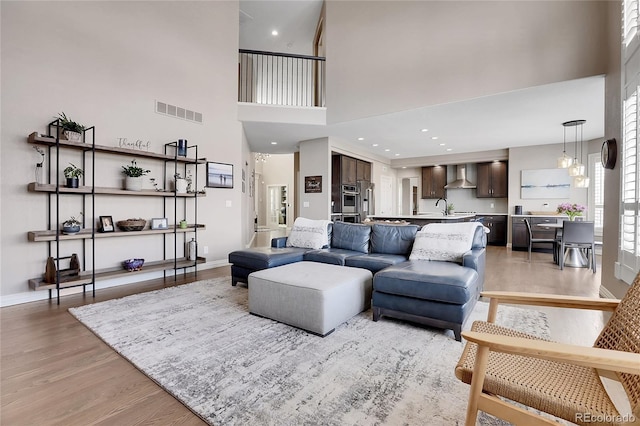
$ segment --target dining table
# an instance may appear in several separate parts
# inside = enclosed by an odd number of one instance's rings
[[[576,247],[565,247],[564,260],[564,266],[584,268],[589,266],[589,261],[586,255],[580,248]],[[551,223],[537,224],[536,226],[540,228],[547,229],[554,229],[556,233],[556,241],[558,238],[558,232],[563,229],[563,225],[562,221],[557,223]]]

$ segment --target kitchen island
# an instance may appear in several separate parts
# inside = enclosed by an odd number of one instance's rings
[[[431,214],[403,215],[369,215],[365,221],[378,222],[402,222],[402,221],[421,226],[431,223],[453,223],[474,221],[476,216],[474,213],[464,214],[454,214],[445,216],[441,213],[433,213]]]

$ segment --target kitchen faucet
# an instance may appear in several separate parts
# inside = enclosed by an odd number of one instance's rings
[[[444,206],[443,215],[446,216],[448,215],[448,207],[447,209],[448,203],[446,198],[439,198],[436,202],[435,206],[437,207],[440,201],[443,200],[444,202]]]

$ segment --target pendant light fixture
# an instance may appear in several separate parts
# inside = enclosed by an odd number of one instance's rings
[[[570,176],[574,177],[579,176],[584,176],[585,167],[578,159],[578,149],[579,145],[578,136],[578,125],[580,128],[580,145],[582,142],[582,127],[586,120],[574,120],[563,123],[564,126],[571,126],[575,128],[575,138],[574,157],[573,162],[568,171]]]
[[[584,154],[584,141],[582,135],[582,125],[579,131],[581,131],[580,138],[580,145],[579,149],[580,161],[582,162],[581,167],[579,171],[580,173],[574,177],[573,181],[574,187],[579,188],[589,188],[590,179],[586,176],[585,172],[585,168],[583,160]]]
[[[560,168],[567,168],[571,166],[573,162],[572,158],[566,154],[566,129],[568,125],[566,124],[570,122],[567,122],[563,123],[564,128],[563,131],[563,149],[562,156],[558,157],[557,160],[557,167]]]

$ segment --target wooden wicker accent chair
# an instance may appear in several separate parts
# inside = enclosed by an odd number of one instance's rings
[[[483,292],[482,296],[490,298],[488,321],[475,321],[470,331],[461,334],[468,341],[455,371],[457,377],[471,386],[466,419],[466,426],[475,425],[478,411],[483,411],[518,425],[545,424],[557,424],[533,411],[517,407],[513,401],[580,425],[614,425],[625,424],[640,425],[640,273],[622,300],[519,293]],[[499,303],[520,304],[609,311],[614,312],[592,348],[550,342],[494,324]],[[633,415],[621,415],[605,391],[598,374],[620,381],[628,398]]]

